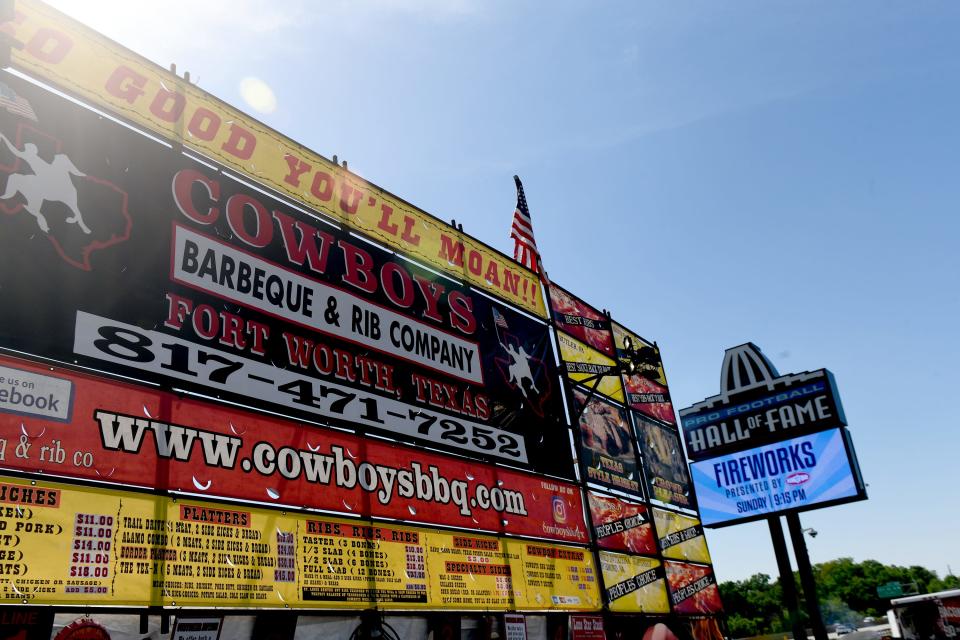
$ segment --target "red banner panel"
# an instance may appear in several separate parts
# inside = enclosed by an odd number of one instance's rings
[[[556,324],[560,329],[608,356],[614,356],[614,347],[609,318],[585,302],[556,285],[551,283],[549,287],[550,301],[552,316]]]
[[[678,562],[668,561],[664,562],[671,604],[674,613],[689,614],[709,614],[720,613],[722,609],[721,599],[712,567]]]
[[[648,555],[657,555],[657,546],[648,508],[644,505],[630,502],[611,496],[606,496],[590,491],[588,495],[589,511],[597,542],[598,547],[609,550]]]
[[[580,491],[574,484],[270,416],[68,370],[41,366],[19,359],[0,357],[0,466],[18,471],[47,473],[74,478],[290,506],[321,509],[367,517],[377,517],[582,543],[588,542]]]

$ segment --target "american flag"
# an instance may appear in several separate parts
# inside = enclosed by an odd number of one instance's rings
[[[35,122],[37,121],[36,115],[28,101],[24,98],[20,96],[11,88],[4,83],[0,82],[0,107],[4,108],[11,113],[26,118]]]
[[[508,330],[509,328],[506,320],[503,315],[499,313],[497,309],[491,308],[493,315],[495,324],[503,329]]]
[[[512,225],[511,236],[515,241],[514,259],[534,272],[539,274],[541,279],[544,283],[548,282],[546,274],[542,267],[542,260],[534,238],[531,219],[522,184],[519,178],[515,174],[514,178],[517,189],[517,203]]]

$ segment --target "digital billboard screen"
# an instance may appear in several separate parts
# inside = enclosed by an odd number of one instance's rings
[[[843,429],[835,429],[799,437],[752,449],[692,463],[691,468],[702,522],[706,526],[728,525],[771,514],[863,499],[865,494],[853,450]]]

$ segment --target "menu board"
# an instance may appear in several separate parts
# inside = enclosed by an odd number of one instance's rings
[[[585,549],[527,542],[515,540],[507,540],[508,547],[522,546],[521,556],[527,589],[525,601],[530,609],[598,609],[601,604],[595,566],[592,560],[592,554]]]
[[[710,563],[711,559],[701,523],[697,518],[674,512],[653,508],[653,514],[662,553],[663,557],[673,559],[705,563]]]
[[[719,591],[712,567],[669,561],[664,561],[667,581],[669,588],[671,605],[675,613],[688,614],[713,614],[722,612],[722,607]]]
[[[601,605],[593,558],[587,549],[484,536],[470,536],[424,529],[288,513],[239,505],[211,503],[0,477],[0,542],[10,561],[2,566],[9,579],[0,588],[0,603],[205,607],[391,608],[396,609],[438,608],[496,610],[597,610]]]
[[[518,540],[432,532],[429,536],[427,574],[439,577],[432,585],[431,601],[446,608],[515,609],[515,603],[525,603],[529,609],[594,609],[600,606],[599,593],[594,566],[586,549],[537,544]]]
[[[606,551],[599,551],[599,558],[610,611],[632,613],[670,613],[670,608],[666,590],[664,569],[661,561],[655,558],[619,554]]]
[[[302,561],[302,575],[298,581],[300,586],[299,595],[305,603],[322,603],[329,606],[373,602],[383,605],[388,603],[425,604],[428,600],[422,533],[410,529],[350,523],[345,521],[307,519],[303,536],[290,536],[290,551],[296,552],[297,537],[304,542],[299,556]]]
[[[646,505],[626,501],[616,497],[602,495],[589,490],[588,495],[589,511],[598,548],[644,555],[653,555],[657,553],[657,546],[649,511]]]
[[[640,473],[627,415],[625,410],[596,396],[587,400],[588,395],[580,389],[574,389],[575,406],[580,413],[579,426],[581,461],[589,481],[642,496]]]

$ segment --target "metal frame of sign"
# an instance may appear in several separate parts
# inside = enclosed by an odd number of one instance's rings
[[[638,464],[638,472],[641,496],[607,485],[600,484],[581,476],[585,494],[584,504],[597,566],[601,567],[600,552],[611,553],[598,545],[593,521],[589,506],[589,493],[593,492],[601,496],[641,504],[647,509],[650,516],[649,526],[654,538],[655,554],[645,555],[623,550],[613,550],[612,553],[631,556],[654,558],[662,563],[667,560],[664,556],[653,513],[654,508],[688,517],[696,513],[696,495],[691,478],[689,482],[689,490],[692,503],[688,509],[659,501],[651,504],[646,476],[648,472],[646,458],[640,447],[636,425],[636,413],[643,419],[658,427],[667,429],[677,437],[678,449],[685,460],[679,427],[642,412],[630,406],[624,394],[624,405],[604,394],[590,394],[589,401],[600,399],[626,412],[631,429],[634,451]],[[565,367],[560,367],[570,416],[579,416],[575,391],[589,393],[583,384],[571,378]],[[573,419],[571,427],[574,433],[582,476],[584,471],[583,446],[579,422]],[[565,331],[554,321],[554,334],[557,341],[556,352],[563,362],[558,339],[561,333],[591,348],[577,336]],[[610,612],[603,572],[599,571],[598,579],[604,599],[605,616],[630,615]],[[614,351],[612,359],[618,362],[616,342],[613,332],[614,323],[609,314],[604,313],[609,324],[609,331]],[[660,619],[678,619],[676,613],[645,614]],[[596,309],[564,288],[551,284],[590,308]],[[550,296],[550,287],[544,289],[548,298],[547,307],[553,317],[554,306]],[[621,375],[615,374],[616,383],[626,395],[624,383]],[[634,332],[620,325],[626,331],[646,344],[652,344]],[[713,570],[712,564],[696,563],[702,566],[708,566]],[[669,597],[669,591],[664,577],[664,585]],[[689,617],[682,614],[681,618]],[[699,522],[699,513],[696,518]]]
[[[847,427],[836,427],[840,432],[852,478],[854,479],[856,494],[852,496],[820,502],[800,507],[791,507],[771,512],[759,514],[713,524],[702,523],[704,528],[715,529],[776,517],[790,513],[798,513],[860,501],[868,499],[860,468],[852,442],[852,438]],[[715,458],[709,458],[696,462],[706,463]],[[691,464],[691,480],[693,483],[692,461]]]

